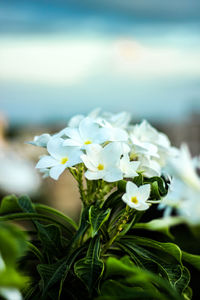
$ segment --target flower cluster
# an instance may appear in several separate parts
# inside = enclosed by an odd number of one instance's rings
[[[126,191],[122,199],[128,206],[137,210],[147,210],[154,201],[151,197],[151,185],[147,182],[139,186],[134,183],[133,179],[140,175],[144,178],[161,177],[170,178],[171,184],[167,195],[159,206],[160,209],[165,209],[165,215],[169,215],[174,206],[180,214],[186,217],[192,214],[191,207],[197,207],[197,202],[199,203],[200,180],[195,170],[195,165],[190,156],[188,149],[184,146],[179,149],[172,146],[168,138],[165,134],[158,131],[145,120],[138,124],[131,124],[131,117],[129,113],[123,112],[116,114],[107,113],[97,109],[86,116],[80,115],[75,116],[69,121],[68,126],[52,136],[46,133],[36,137],[32,143],[37,146],[46,147],[48,155],[41,157],[36,167],[45,175],[57,180],[62,173],[68,168],[71,170],[81,164],[84,169],[84,174],[87,180],[91,181],[102,180],[107,183],[114,183],[123,180],[127,180]],[[198,211],[194,219],[200,222],[200,204],[198,204]],[[200,163],[197,159],[196,165]]]

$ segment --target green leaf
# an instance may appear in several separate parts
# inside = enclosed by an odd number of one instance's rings
[[[3,287],[17,288],[21,288],[25,286],[28,282],[28,278],[18,273],[15,269],[11,268],[8,268],[0,272],[0,288]]]
[[[100,210],[94,206],[91,206],[89,212],[89,221],[91,225],[92,233],[92,237],[93,237],[97,234],[99,230],[102,226],[108,219],[111,211],[112,210],[108,208],[108,209],[104,211],[105,210]]]
[[[8,224],[0,223],[0,252],[2,255],[4,261],[7,266],[15,266],[16,262],[16,260],[22,256],[25,252],[27,248],[26,239],[26,235],[20,230],[15,226]]]
[[[41,212],[44,213],[44,212],[52,215],[52,214],[56,217],[61,219],[67,223],[71,226],[76,230],[78,229],[77,225],[72,219],[65,215],[61,212],[51,207],[41,204],[33,204],[35,209],[36,209],[37,212]]]
[[[42,286],[43,290],[42,293],[44,299],[47,293],[50,288],[64,277],[66,270],[67,270],[68,272],[69,268],[66,261],[61,260],[56,263],[52,264],[39,264],[37,267],[37,269],[39,273],[42,280]]]
[[[117,245],[123,249],[125,253],[129,254],[132,259],[137,261],[138,259],[142,263],[143,267],[151,271],[157,272],[152,264],[152,263],[157,265],[159,269],[160,274],[165,278],[169,280],[170,284],[180,292],[182,293],[187,287],[189,283],[190,279],[189,274],[187,270],[182,264],[182,253],[179,247],[172,243],[165,243],[159,242],[146,238],[135,236],[126,236],[121,238]]]
[[[49,291],[57,282],[61,282],[64,278],[65,279],[72,265],[77,257],[84,249],[84,247],[81,247],[77,249],[70,255],[60,260],[53,264],[40,264],[36,267],[39,273],[42,280],[42,295],[44,299],[47,297]]]
[[[146,178],[145,177],[145,182],[147,183],[151,183],[153,184],[153,188],[152,188],[153,190],[155,187],[154,193],[155,191],[155,195],[159,196],[163,196],[162,197],[166,195],[168,191],[168,187],[166,186],[165,182],[162,177],[154,176],[156,177]],[[153,197],[151,198],[154,198],[154,195],[152,194]],[[156,181],[156,185],[155,183]]]
[[[178,246],[176,244],[172,243],[159,242],[148,238],[136,236],[132,236],[128,235],[130,236],[126,236],[121,239],[122,243],[124,241],[129,241],[129,243],[131,243],[144,246],[145,247],[153,248],[158,250],[160,253],[163,252],[165,253],[165,257],[167,253],[168,254],[176,259],[178,263],[180,263],[182,266],[182,252]]]
[[[184,251],[182,251],[183,260],[187,262],[199,270],[200,270],[200,255],[196,255],[188,253]]]
[[[161,198],[161,196],[159,190],[158,183],[159,182],[155,181],[151,183],[151,191],[150,198],[153,199],[160,200]]]
[[[122,194],[123,193],[119,190],[118,190],[114,192],[110,195],[108,197],[104,203],[103,206],[104,209],[113,208],[118,207],[118,204],[123,201],[121,200]]]
[[[123,300],[127,299],[128,300],[137,299],[135,300],[141,299],[152,300],[156,300],[155,296],[155,292],[148,290],[150,291],[145,291],[143,290],[139,287],[131,287],[127,285],[121,283],[115,280],[110,279],[104,282],[101,288],[101,295],[94,300]],[[159,300],[163,299],[159,298]]]
[[[76,262],[74,268],[75,273],[83,282],[87,288],[90,294],[92,294],[92,290],[103,273],[104,267],[103,261],[99,259],[100,242],[100,238],[97,236],[91,240],[86,256],[82,259]]]
[[[185,267],[183,267],[181,271],[182,273],[181,272],[181,277],[176,281],[174,285],[177,291],[181,294],[183,294],[183,293],[187,288],[189,284],[190,280],[190,274],[187,268]]]
[[[139,176],[134,177],[132,181],[138,186],[144,185],[143,184],[143,178],[142,174],[139,174]]]
[[[0,215],[1,215],[17,212],[21,212],[22,210],[19,205],[18,202],[18,198],[14,195],[11,195],[4,197],[2,200],[0,208]]]
[[[61,231],[59,226],[51,224],[47,225],[44,225],[37,223],[38,234],[44,248],[44,252],[46,252],[51,255],[59,255],[60,251],[62,250],[61,237]]]
[[[120,260],[113,257],[109,257],[106,262],[106,270],[105,279],[110,279],[115,280],[115,277],[119,283],[120,282],[128,286],[136,287],[140,287],[140,291],[148,293],[151,298],[153,292],[156,300],[164,299],[170,300],[175,299],[180,300],[184,298],[177,293],[175,289],[168,283],[168,281],[153,273],[143,269],[136,267],[128,257],[124,257]]]
[[[181,217],[170,217],[166,218],[156,219],[146,223],[139,223],[135,224],[134,228],[137,229],[143,229],[147,230],[156,231],[160,232],[168,236],[172,239],[174,239],[173,235],[171,235],[170,231],[170,227],[175,226],[181,224],[185,222],[183,218]]]
[[[19,196],[18,203],[20,207],[24,212],[34,213],[37,211],[34,208],[34,207],[30,199],[27,195],[24,195],[20,197]]]

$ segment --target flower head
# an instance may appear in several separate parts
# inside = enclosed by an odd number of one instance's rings
[[[83,154],[81,157],[85,165],[88,169],[85,174],[86,178],[90,180],[104,179],[105,181],[110,182],[114,182],[122,179],[123,178],[123,174],[121,170],[120,169],[120,158],[123,153],[122,152],[122,148],[121,143],[110,143],[103,148],[102,146],[98,145],[92,145],[86,150],[86,154]]]
[[[88,145],[93,144],[101,144],[107,141],[108,141],[108,130],[102,128],[90,118],[86,117],[79,122],[78,128],[69,127],[65,129],[65,134],[68,138],[63,143],[64,146],[74,146],[79,147],[82,149],[86,149]]]
[[[80,156],[82,153],[77,147],[73,147],[63,146],[63,141],[65,141],[61,138],[53,138],[48,142],[47,147],[47,149],[50,155],[46,156],[43,156],[39,161],[36,166],[36,168],[43,169],[50,168],[49,175],[54,179],[58,179],[62,172],[67,168],[75,165],[81,162]]]
[[[130,181],[128,181],[126,185],[126,193],[122,196],[122,200],[130,207],[140,211],[146,210],[148,209],[150,205],[146,202],[150,195],[150,185],[148,184],[143,185],[139,187],[132,182]]]

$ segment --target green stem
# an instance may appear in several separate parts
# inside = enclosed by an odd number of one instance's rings
[[[59,211],[55,209],[42,204],[36,204],[34,205],[36,209],[36,210],[40,210],[45,211],[51,213],[60,217],[65,221],[71,225],[77,230],[78,228],[77,224],[70,218],[65,215]]]
[[[83,184],[83,178],[84,166],[83,164],[79,164],[76,170],[76,168],[69,168],[69,170],[72,175],[75,179],[77,181],[80,195],[82,201],[84,205],[88,205],[87,200]]]

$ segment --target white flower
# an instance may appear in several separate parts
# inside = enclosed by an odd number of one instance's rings
[[[33,145],[46,148],[47,144],[51,137],[50,134],[45,133],[39,136],[35,136],[33,141],[29,142],[28,143]]]
[[[67,168],[75,165],[81,162],[80,156],[82,153],[77,147],[73,147],[63,146],[63,141],[65,141],[61,138],[53,138],[48,142],[47,147],[47,149],[50,155],[51,156],[43,156],[39,161],[36,166],[36,168],[43,169],[50,168],[49,174],[52,178],[57,180],[63,171]]]
[[[189,186],[179,179],[175,178],[173,178],[168,194],[166,196],[159,205],[158,208],[160,209],[164,209],[164,217],[168,217],[171,213],[174,208],[180,216],[184,217],[185,221],[190,224],[194,225],[195,224],[200,224],[200,202],[199,191],[196,189]]]
[[[104,148],[99,145],[92,145],[86,150],[86,154],[83,154],[81,157],[85,165],[88,169],[85,174],[86,178],[90,180],[104,179],[105,181],[110,182],[114,182],[122,179],[123,178],[123,174],[119,167],[120,163],[120,158],[123,153],[122,152],[122,147],[120,143],[111,143],[104,147]]]
[[[131,163],[128,153],[124,154],[122,158],[120,160],[120,168],[123,173],[123,177],[126,178],[132,178],[139,175],[138,174],[137,172],[136,172],[140,163],[141,162],[136,161],[132,161]]]
[[[143,154],[139,154],[137,158],[140,163],[138,167],[138,171],[140,172],[146,177],[151,178],[149,177],[160,176],[161,174],[161,168],[157,161],[154,161],[156,160],[150,158],[150,157]]]
[[[86,149],[88,145],[93,144],[101,144],[107,141],[108,141],[108,130],[99,127],[99,125],[92,120],[93,119],[87,117],[82,120],[81,121],[78,128],[71,128],[69,127],[65,129],[65,133],[69,138],[64,141],[63,145],[68,146],[77,146],[81,148],[82,149]]]
[[[146,202],[148,199],[150,195],[150,184],[146,184],[139,187],[132,182],[128,181],[126,185],[126,193],[122,196],[122,200],[130,207],[140,211],[146,210],[148,209],[150,205]]]
[[[104,128],[107,129],[108,139],[109,141],[118,142],[124,142],[128,140],[128,135],[126,131],[125,130],[118,127],[115,127],[110,123],[103,119],[98,123]]]
[[[191,188],[198,189],[196,190],[200,191],[200,178],[199,178],[195,169],[194,162],[192,159],[188,148],[184,143],[181,147],[177,157],[176,157],[169,159],[168,164],[168,168],[169,172],[177,178],[181,180],[187,185],[191,186]]]

